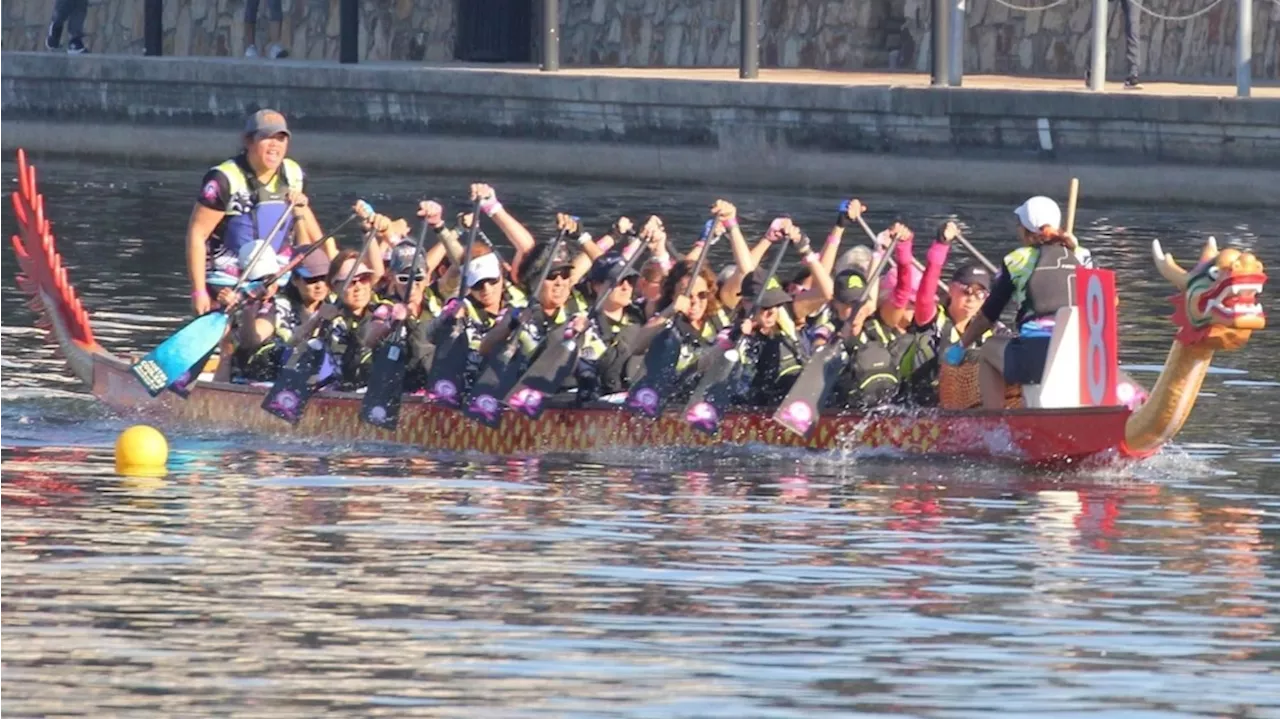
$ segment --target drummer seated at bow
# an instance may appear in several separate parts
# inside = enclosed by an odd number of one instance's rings
[[[953,366],[963,361],[965,351],[978,343],[979,338],[995,326],[1006,306],[1012,302],[1017,306],[1016,325],[1019,334],[1014,338],[998,337],[989,338],[979,352],[979,382],[984,408],[1003,409],[1008,385],[1039,384],[1042,379],[1058,309],[1076,305],[1071,287],[1077,268],[1094,266],[1088,250],[1080,246],[1076,238],[1061,229],[1061,212],[1056,202],[1046,196],[1034,196],[1016,208],[1017,235],[1023,246],[1005,256],[989,296],[958,342],[947,348],[945,358]]]

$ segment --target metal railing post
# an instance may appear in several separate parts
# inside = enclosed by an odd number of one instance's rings
[[[759,65],[759,22],[760,0],[741,0],[740,9],[740,70],[739,75],[741,79],[754,79],[758,77]]]
[[[1106,71],[1106,57],[1108,0],[1093,0],[1093,16],[1091,64],[1089,87],[1091,91],[1102,91],[1105,85]],[[1137,12],[1136,7],[1132,12]]]
[[[545,72],[557,72],[560,68],[560,60],[558,4],[558,0],[543,0],[542,7],[543,32],[542,45],[542,61],[540,69]]]
[[[950,26],[951,34],[949,65],[949,85],[953,87],[961,87],[963,75],[964,42],[966,29],[966,0],[954,0],[951,6]]]
[[[340,62],[346,64],[357,64],[359,59],[359,0],[340,0],[339,6]]]
[[[1236,85],[1238,97],[1249,97],[1251,93],[1252,28],[1252,0],[1238,0],[1238,20],[1236,58]]]
[[[163,13],[163,7],[162,0],[146,0],[144,7],[144,55],[149,56],[161,56],[163,49],[163,31],[162,27]]]
[[[949,84],[950,74],[948,69],[949,59],[949,35],[948,22],[951,12],[952,0],[932,0],[932,50],[931,54],[932,72],[931,86],[945,86]]]

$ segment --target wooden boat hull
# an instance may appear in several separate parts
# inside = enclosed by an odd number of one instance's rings
[[[314,396],[302,421],[294,427],[261,409],[264,387],[200,381],[185,400],[169,392],[151,399],[121,359],[99,354],[93,361],[92,394],[120,411],[144,416],[164,426],[219,428],[277,436],[290,436],[344,441],[363,440],[387,441],[431,449],[508,454],[603,451],[621,447],[706,447],[721,444],[760,444],[831,451],[881,449],[911,453],[976,458],[998,458],[1034,464],[1054,464],[1115,457],[1129,412],[1126,408],[952,412],[916,409],[872,415],[824,415],[807,441],[774,423],[769,412],[730,411],[725,418],[718,436],[707,436],[693,429],[673,411],[653,421],[609,405],[547,410],[537,421],[515,412],[505,414],[501,427],[493,430],[468,419],[458,411],[416,397],[405,397],[397,430],[388,432],[359,420],[360,394],[323,392]]]
[[[830,451],[880,449],[909,453],[980,459],[997,458],[1034,465],[1105,461],[1124,457],[1125,423],[1131,413],[1127,407],[989,411],[901,410],[868,415],[824,413],[808,440],[795,435],[772,420],[770,411],[728,411],[717,436],[707,436],[691,428],[676,411],[653,420],[633,415],[612,405],[549,409],[537,420],[509,412],[498,429],[487,428],[450,409],[417,397],[405,397],[397,431],[382,430],[359,420],[360,394],[320,393],[313,397],[303,420],[294,427],[261,409],[266,388],[215,382],[197,382],[186,400],[168,391],[152,399],[129,370],[129,363],[96,344],[88,318],[61,263],[35,182],[35,172],[19,152],[20,188],[13,198],[22,232],[12,239],[23,270],[22,284],[73,372],[89,386],[94,395],[117,410],[143,417],[165,428],[181,426],[338,441],[375,440],[394,442],[432,450],[475,451],[498,454],[605,451],[620,447],[706,447],[726,443],[759,444]]]

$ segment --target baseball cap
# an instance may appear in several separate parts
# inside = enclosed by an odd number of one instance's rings
[[[327,277],[331,262],[326,253],[322,250],[317,250],[312,252],[304,258],[302,262],[295,270],[298,275],[307,279],[318,277]]]
[[[358,276],[366,274],[372,274],[373,270],[368,266],[362,262],[355,269],[354,273],[349,273],[346,275],[338,274],[333,278],[334,282],[344,282],[350,275]],[[344,260],[343,265],[349,264]]]
[[[786,291],[779,287],[768,287],[762,296],[758,309],[767,309],[785,305],[791,302],[793,298]]]
[[[638,277],[640,273],[633,267],[627,268],[624,275],[623,271],[627,261],[620,251],[611,250],[598,257],[593,263],[587,274],[587,281],[595,283],[601,283],[608,282],[616,278],[619,282],[624,279]]]
[[[400,242],[392,248],[389,264],[389,272],[393,274],[409,273],[411,268],[420,270],[425,268],[425,253],[416,253],[416,243],[410,242]]]
[[[473,257],[466,265],[466,270],[468,289],[472,288],[478,283],[482,281],[500,278],[502,274],[500,262],[497,253],[490,253],[477,257]]]
[[[766,286],[765,283],[765,272],[761,269],[757,269],[743,278],[741,288],[741,294],[743,298],[749,301],[753,301],[763,286],[769,289],[776,288],[781,289],[781,284],[776,277],[770,277]]]
[[[241,272],[247,280],[252,281],[267,277],[277,272],[281,266],[275,251],[263,240],[256,240],[241,247],[238,254],[238,264]]]
[[[968,262],[960,267],[953,275],[951,282],[961,284],[967,286],[977,284],[981,286],[985,289],[990,290],[991,284],[991,276],[987,268],[977,262]]]
[[[520,266],[519,277],[521,281],[530,285],[536,281],[546,265],[550,263],[548,274],[558,269],[572,266],[572,254],[566,243],[560,243],[553,254],[551,253],[552,243],[544,242],[535,246],[523,259]]]
[[[861,270],[851,268],[838,273],[833,279],[835,290],[835,300],[844,304],[851,305],[856,304],[861,297],[866,285],[866,278]]]
[[[1041,227],[1047,225],[1058,230],[1061,226],[1061,212],[1057,203],[1049,197],[1043,196],[1035,196],[1028,199],[1014,211],[1023,227],[1032,233],[1038,233]]]
[[[249,116],[246,122],[244,131],[244,135],[255,135],[268,136],[281,133],[292,136],[283,115],[277,111],[269,109],[261,109]]]

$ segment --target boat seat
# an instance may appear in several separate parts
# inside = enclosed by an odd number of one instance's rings
[[[1042,379],[1039,384],[1022,384],[1022,394],[1025,408],[1064,408],[1080,406],[1080,330],[1078,324],[1080,320],[1080,312],[1078,307],[1063,307],[1055,315],[1055,327],[1051,340]]]

